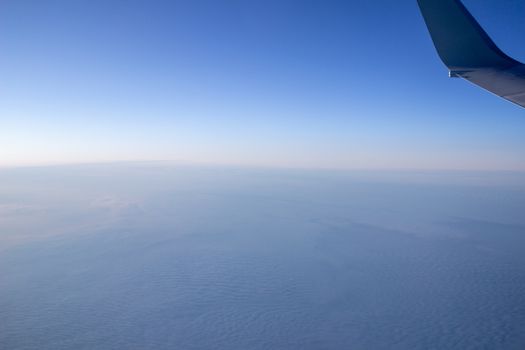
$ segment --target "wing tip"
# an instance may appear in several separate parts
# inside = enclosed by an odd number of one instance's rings
[[[471,68],[492,67],[510,67],[520,63],[501,51],[463,4],[458,0],[416,0],[430,34],[439,57],[450,70],[458,70]]]

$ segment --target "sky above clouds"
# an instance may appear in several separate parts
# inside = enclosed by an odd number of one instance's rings
[[[448,79],[446,69],[437,58],[415,1],[252,1],[159,1],[97,1],[4,1],[0,6],[0,166],[128,160],[177,160],[186,162],[320,168],[389,168],[525,170],[525,111],[463,81]],[[467,6],[502,49],[519,60],[525,60],[523,43],[525,6],[521,1],[465,0]]]

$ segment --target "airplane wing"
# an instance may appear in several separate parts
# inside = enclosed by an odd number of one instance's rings
[[[459,77],[467,80],[499,96],[525,108],[525,65],[508,56],[497,47],[487,34],[459,0],[417,0],[418,4],[427,26],[436,49],[441,59],[448,68],[450,77]]]

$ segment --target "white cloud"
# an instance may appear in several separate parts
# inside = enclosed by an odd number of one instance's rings
[[[40,206],[23,204],[0,204],[0,218],[5,218],[15,216],[20,216],[34,214],[40,212],[44,210],[44,208]]]
[[[92,201],[90,205],[93,208],[98,209],[107,210],[114,214],[122,215],[131,214],[142,212],[141,206],[136,202],[127,200],[114,196],[103,196]]]

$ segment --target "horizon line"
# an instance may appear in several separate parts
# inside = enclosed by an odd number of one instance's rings
[[[525,169],[497,169],[477,168],[413,167],[336,167],[285,165],[273,164],[252,164],[229,162],[196,161],[182,160],[156,159],[147,159],[127,160],[117,159],[115,160],[83,161],[73,162],[56,161],[31,163],[9,164],[0,164],[0,170],[7,170],[29,168],[63,167],[72,166],[90,166],[148,164],[161,164],[175,166],[193,166],[216,167],[258,169],[320,171],[362,171],[385,172],[458,172],[477,173],[481,172],[486,173],[525,173]]]

